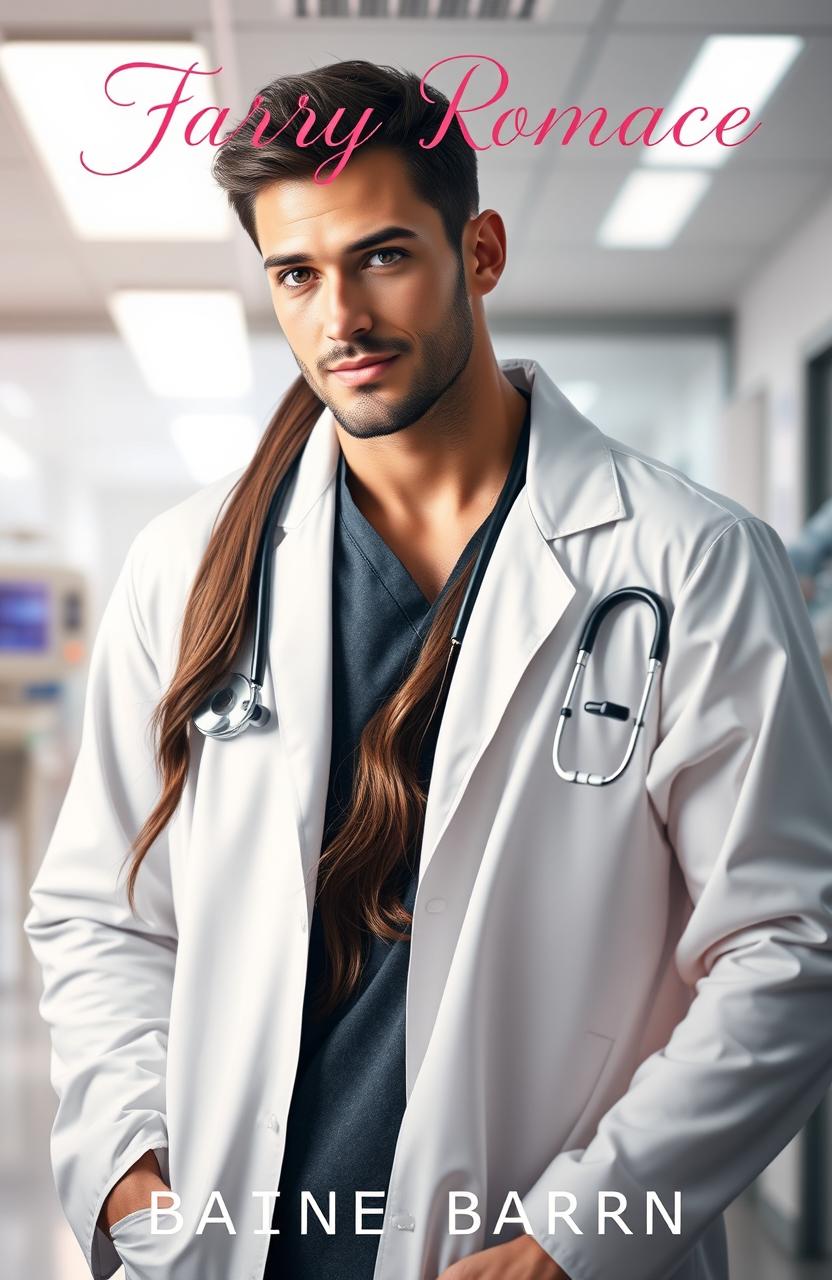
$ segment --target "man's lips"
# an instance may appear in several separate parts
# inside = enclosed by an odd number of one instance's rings
[[[397,354],[387,357],[381,357],[371,363],[351,368],[335,368],[328,371],[347,385],[359,385],[363,383],[372,381],[384,375],[385,371],[399,358]]]

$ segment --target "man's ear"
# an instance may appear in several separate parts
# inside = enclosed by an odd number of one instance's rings
[[[470,220],[463,233],[463,244],[468,240],[470,244],[468,260],[470,266],[473,257],[473,273],[470,278],[470,286],[481,296],[488,294],[495,288],[506,266],[507,254],[507,240],[504,222],[500,214],[495,209],[486,209]]]

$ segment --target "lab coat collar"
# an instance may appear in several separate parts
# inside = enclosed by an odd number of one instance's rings
[[[612,455],[601,432],[577,411],[535,359],[511,359],[498,362],[505,376],[517,387],[531,392],[531,421],[526,486],[529,505],[542,537],[548,541],[619,519],[626,514]],[[332,412],[327,407],[317,419],[304,450],[279,525],[287,531],[299,525],[334,480],[340,448]]]
[[[623,517],[626,513],[611,452],[601,432],[574,407],[535,359],[500,360],[502,372],[514,386],[531,391],[531,425],[526,483],[528,503],[543,538],[550,540],[592,528]]]

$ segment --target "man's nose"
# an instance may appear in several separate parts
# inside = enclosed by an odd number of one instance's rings
[[[364,296],[359,284],[341,277],[328,280],[324,285],[326,302],[326,334],[329,339],[343,342],[350,341],[355,334],[370,330],[372,326],[372,319]]]

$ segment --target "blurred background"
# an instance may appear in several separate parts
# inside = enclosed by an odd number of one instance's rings
[[[55,1102],[48,1078],[48,1038],[36,1012],[39,984],[20,928],[29,888],[51,832],[77,749],[87,661],[98,620],[133,536],[154,514],[247,461],[274,407],[298,369],[277,328],[259,256],[230,216],[208,173],[212,148],[184,146],[183,124],[200,105],[229,105],[235,121],[268,79],[359,56],[425,73],[438,59],[474,51],[500,60],[511,79],[499,109],[524,104],[535,123],[553,106],[607,107],[612,126],[638,105],[708,104],[713,120],[740,103],[764,123],[748,143],[734,149],[589,147],[580,136],[564,148],[557,128],[540,148],[525,142],[480,154],[481,208],[497,208],[508,227],[509,266],[487,305],[497,355],[537,358],[580,410],[606,431],[737,499],[776,527],[791,548],[828,670],[832,671],[832,430],[832,2],[826,0],[455,0],[74,0],[0,0],[0,839],[0,1124],[2,1128],[0,1248],[5,1274],[30,1280],[75,1280],[89,1273],[57,1206],[47,1152]],[[728,1214],[733,1280],[802,1280],[832,1273],[832,1106],[828,1101]],[[110,171],[134,164],[156,131],[146,107],[171,95],[172,79],[111,82],[111,104],[102,89],[107,72],[124,61],[144,60],[223,69],[200,83],[151,160],[119,178],[91,176],[77,160]],[[447,94],[471,62],[429,77]]]

